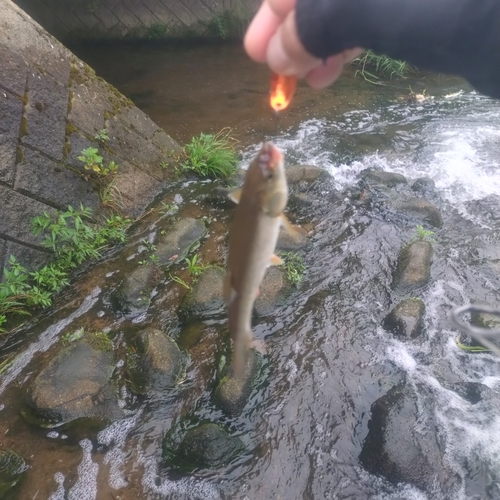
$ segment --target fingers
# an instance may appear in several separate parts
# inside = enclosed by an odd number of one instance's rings
[[[271,38],[277,30],[282,20],[271,8],[268,2],[264,1],[248,28],[244,38],[244,46],[247,53],[255,62],[263,63],[267,63],[267,49]]]
[[[353,48],[355,49],[350,49],[340,54],[328,58],[326,63],[319,66],[309,72],[306,77],[306,80],[311,87],[315,89],[321,89],[330,85],[337,80],[343,70],[344,66],[360,55],[364,50],[360,48]]]
[[[288,75],[295,75],[302,79],[310,71],[321,64],[320,60],[314,57],[305,50],[298,36],[295,19],[295,11],[291,11],[280,25],[275,33],[270,40],[267,51],[267,61],[272,70],[279,74]]]

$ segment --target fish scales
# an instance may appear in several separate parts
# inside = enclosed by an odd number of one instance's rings
[[[263,145],[257,156],[248,169],[242,189],[234,194],[233,199],[238,202],[230,234],[229,252],[224,294],[228,305],[229,319],[229,329],[233,343],[234,352],[233,359],[233,370],[236,376],[241,376],[244,368],[249,345],[252,341],[251,322],[254,303],[258,295],[260,286],[267,268],[271,264],[277,264],[281,262],[273,253],[275,249],[281,224],[286,220],[283,213],[287,203],[288,193],[282,154],[273,144],[268,142]]]

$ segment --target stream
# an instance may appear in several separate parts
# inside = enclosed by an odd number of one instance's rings
[[[309,245],[300,251],[306,267],[304,279],[285,301],[254,319],[254,336],[266,343],[265,373],[240,416],[227,417],[211,403],[217,356],[224,345],[225,318],[222,314],[187,327],[175,314],[186,290],[167,279],[157,287],[147,311],[135,316],[118,313],[111,298],[125,276],[138,266],[138,243],[144,238],[155,242],[160,230],[154,211],[139,222],[130,241],[81,274],[37,323],[18,332],[2,348],[0,360],[13,358],[0,377],[0,433],[5,445],[26,459],[30,467],[15,498],[45,500],[219,499],[232,500],[288,499],[458,500],[500,499],[500,359],[490,354],[470,354],[456,347],[457,332],[447,319],[451,309],[477,300],[500,308],[500,103],[477,94],[465,81],[454,77],[427,73],[379,85],[369,84],[350,68],[337,84],[319,93],[300,84],[291,108],[278,117],[271,114],[267,101],[269,72],[248,60],[238,46],[170,47],[107,46],[75,49],[75,53],[134,102],[181,145],[193,136],[230,127],[239,142],[242,167],[248,166],[264,139],[273,141],[284,153],[287,165],[316,165],[330,175],[306,186],[309,203],[289,208],[291,221],[308,229]],[[97,432],[83,428],[41,429],[27,423],[20,414],[23,395],[37,373],[60,348],[63,336],[82,327],[112,331],[119,375],[125,361],[122,347],[134,329],[154,324],[168,330],[191,355],[185,380],[172,394],[141,397],[131,394],[122,378],[119,383],[123,417]],[[398,482],[366,470],[359,458],[370,429],[373,404],[398,385],[412,391],[415,411],[406,420],[416,434],[436,444],[426,463],[436,470],[435,477]],[[442,214],[442,227],[430,227],[434,252],[429,283],[405,295],[392,285],[400,249],[415,237],[418,220],[394,210],[377,190],[367,202],[361,176],[367,167],[404,175],[410,185],[418,178],[432,179],[434,186],[426,195]],[[224,468],[183,473],[161,462],[161,439],[183,415],[225,424],[245,444],[245,452]],[[162,201],[178,200],[180,217],[209,217],[208,235],[199,250],[202,261],[224,265],[227,229],[234,209],[203,203],[216,182],[178,181]],[[424,333],[416,339],[403,339],[382,328],[383,319],[400,299],[415,295],[425,302]],[[202,350],[186,332],[188,328],[203,330]],[[410,89],[425,95],[421,102],[408,99]],[[395,439],[404,434],[405,421],[395,425]],[[404,196],[409,186],[391,190]],[[178,267],[181,277],[188,278],[184,268]]]

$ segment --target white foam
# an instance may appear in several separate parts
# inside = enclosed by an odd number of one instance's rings
[[[152,458],[143,459],[144,471],[142,482],[144,490],[161,495],[161,498],[177,498],[180,496],[190,500],[222,500],[221,494],[214,485],[203,479],[185,478],[175,481],[173,481],[158,475],[158,469],[156,460]]]
[[[136,426],[142,411],[140,411],[130,418],[120,420],[113,423],[109,426],[98,433],[97,438],[98,443],[108,446],[114,445],[105,453],[103,463],[110,465],[110,471],[108,480],[110,487],[116,490],[121,488],[125,488],[128,484],[127,480],[124,473],[124,467],[126,458],[125,447],[127,436]]]
[[[68,500],[96,500],[97,494],[97,484],[98,464],[92,461],[91,451],[93,447],[91,441],[87,439],[85,439],[79,442],[79,443],[83,451],[83,456],[77,470],[78,474],[78,478],[75,484],[68,492]]]
[[[54,480],[58,485],[57,490],[53,493],[50,496],[47,500],[65,500],[65,495],[64,482],[65,478],[63,474],[61,472],[57,472],[54,476]]]

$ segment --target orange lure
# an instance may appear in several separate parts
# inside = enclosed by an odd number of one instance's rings
[[[277,111],[282,111],[288,107],[292,99],[296,89],[297,79],[295,76],[285,76],[272,73],[271,77],[271,81],[270,104],[273,110]]]

